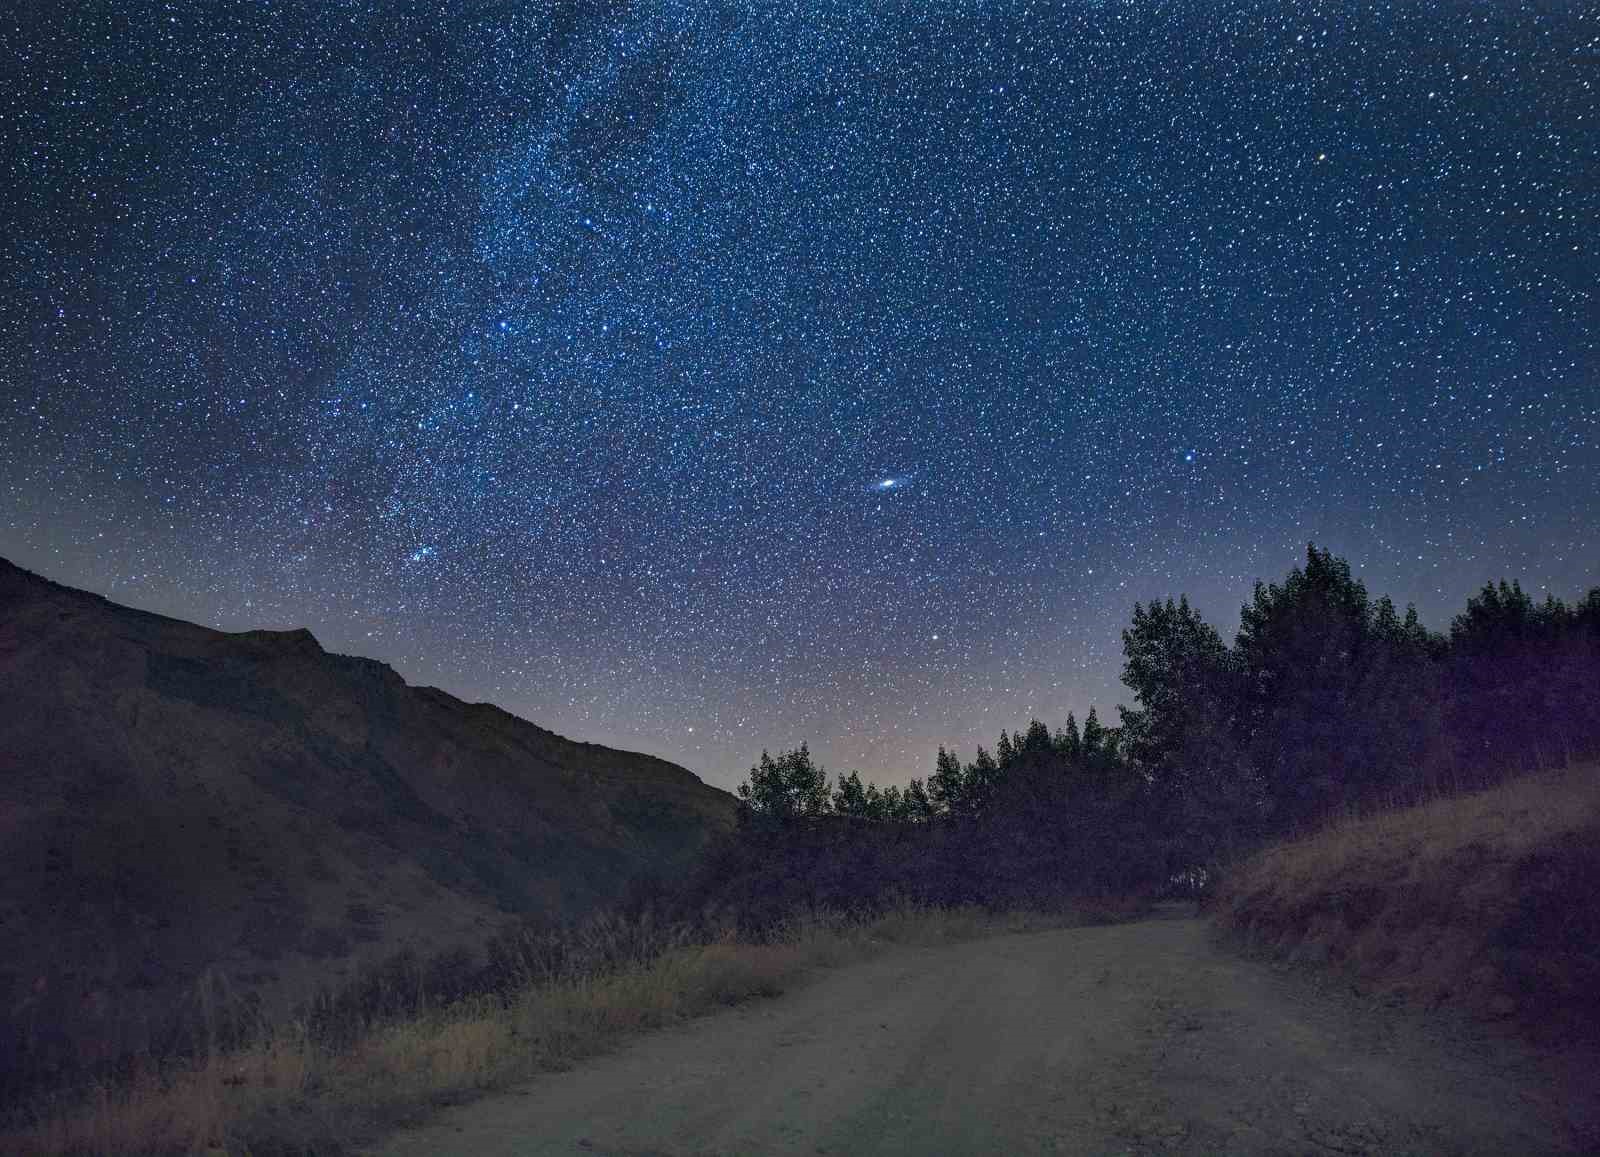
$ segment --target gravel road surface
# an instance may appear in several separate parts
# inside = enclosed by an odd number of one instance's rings
[[[1221,949],[1200,919],[1160,919],[1121,925],[1017,935],[927,949],[904,948],[818,977],[786,994],[641,1038],[615,1054],[450,1111],[376,1150],[390,1157],[579,1155],[822,1154],[1533,1154],[1577,1151],[1569,1120],[1576,1111],[1547,1064],[1514,1045],[1444,1017],[1398,1012]]]

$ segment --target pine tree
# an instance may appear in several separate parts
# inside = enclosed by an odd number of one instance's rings
[[[935,771],[928,781],[927,791],[936,810],[954,814],[964,811],[967,800],[967,778],[957,757],[940,746],[938,753]]]
[[[1408,604],[1406,614],[1402,624],[1401,639],[1402,645],[1418,656],[1436,657],[1442,654],[1447,642],[1443,639],[1432,635],[1421,625],[1415,604]]]
[[[879,792],[875,785],[869,785],[868,790],[869,813],[872,819],[887,822],[905,822],[910,818],[905,815],[904,798],[899,787],[891,785]]]
[[[1105,754],[1106,732],[1098,720],[1096,708],[1092,705],[1083,727],[1081,746],[1083,762],[1088,765],[1095,765],[1101,762]]]
[[[853,770],[847,776],[841,773],[838,777],[832,804],[834,814],[858,818],[869,818],[871,811],[871,803],[868,792],[876,793],[876,788],[864,788],[858,772]]]
[[[902,807],[905,818],[913,822],[921,822],[930,820],[935,816],[937,809],[922,780],[913,777],[908,784],[902,798]]]
[[[1082,741],[1078,725],[1074,715],[1069,711],[1065,728],[1057,734],[1055,743],[1058,751],[1071,763],[1076,764],[1082,761]]]
[[[1000,789],[1004,771],[999,763],[983,747],[979,746],[973,763],[967,765],[964,774],[966,787],[965,810],[976,813],[992,800]]]
[[[1574,611],[1574,626],[1583,631],[1591,632],[1600,637],[1600,587],[1595,587],[1579,602]]]
[[[1375,606],[1372,622],[1373,631],[1382,640],[1393,645],[1399,645],[1403,636],[1403,629],[1393,602],[1389,596],[1385,595],[1380,598]]]
[[[1004,728],[1000,734],[996,752],[996,758],[1000,769],[1005,770],[1009,768],[1015,757],[1015,751],[1012,739]]]

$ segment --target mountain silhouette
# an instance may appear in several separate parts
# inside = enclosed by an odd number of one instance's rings
[[[454,946],[472,949],[520,918],[564,920],[614,900],[641,872],[670,877],[735,818],[735,799],[668,761],[563,738],[488,704],[469,704],[434,688],[412,687],[382,662],[327,653],[307,630],[227,633],[137,610],[48,581],[0,559],[0,858],[0,1065],[13,1074],[73,1070],[164,1046],[215,992],[267,1010],[282,1009],[406,947],[426,956]]]

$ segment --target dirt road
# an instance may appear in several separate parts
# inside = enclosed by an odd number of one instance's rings
[[[1218,948],[1199,919],[1169,919],[1007,937],[929,949],[905,949],[824,975],[791,993],[646,1037],[611,1056],[459,1109],[387,1143],[389,1157],[530,1155],[1187,1153],[1192,1154],[1529,1154],[1574,1151],[1565,1118],[1571,1111],[1537,1061],[1511,1046],[1416,1014],[1402,1014],[1341,994],[1317,991],[1303,976],[1285,974]]]

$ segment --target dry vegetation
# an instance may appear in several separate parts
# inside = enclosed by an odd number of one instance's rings
[[[443,1105],[568,1065],[612,1047],[627,1036],[750,999],[781,993],[811,970],[847,963],[892,945],[924,945],[1108,919],[1109,914],[988,914],[979,909],[901,908],[868,920],[819,911],[789,920],[764,944],[726,938],[710,944],[681,945],[602,975],[524,978],[506,990],[396,1020],[372,1023],[344,1048],[321,1046],[301,1023],[264,1027],[257,1044],[241,1050],[220,1051],[196,1062],[137,1072],[128,1081],[95,1089],[87,1102],[41,1106],[0,1139],[2,1154],[81,1154],[212,1153],[231,1157],[340,1152]]]
[[[1584,765],[1528,776],[1482,791],[1345,820],[1305,838],[1265,849],[1228,872],[1211,904],[1217,922],[1282,959],[1343,965],[1368,988],[1433,1005],[1448,1002],[1482,1015],[1513,1020],[1540,1038],[1596,1038],[1600,1023],[1600,766]]]

